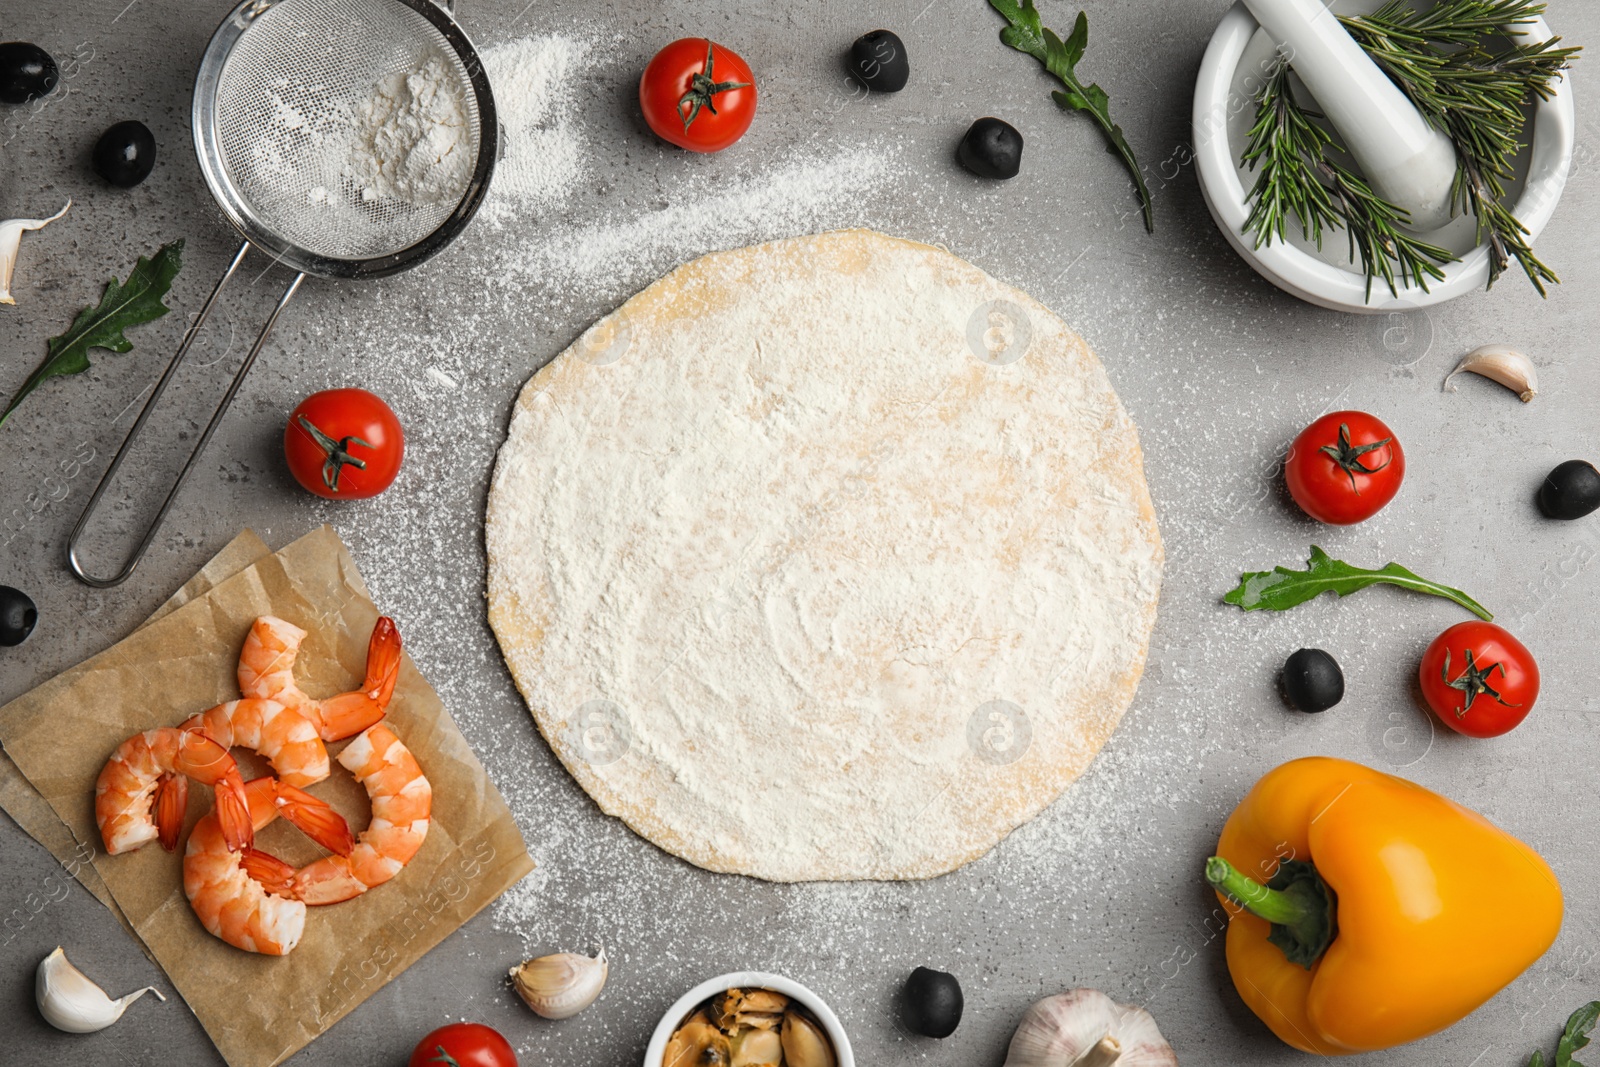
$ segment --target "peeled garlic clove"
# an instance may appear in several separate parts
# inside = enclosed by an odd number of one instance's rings
[[[49,223],[60,219],[72,205],[70,198],[60,212],[45,219],[17,219],[0,222],[0,304],[15,304],[10,289],[23,232],[42,228]]]
[[[729,1038],[709,1021],[702,1011],[694,1015],[675,1031],[666,1048],[663,1061],[666,1067],[697,1067],[728,1064],[732,1054]]]
[[[784,1058],[780,1035],[773,1030],[759,1029],[745,1032],[733,1042],[730,1067],[762,1067],[779,1064]]]
[[[116,999],[110,997],[67,959],[60,946],[41,961],[36,971],[36,997],[39,1009],[46,1021],[56,1028],[69,1033],[89,1033],[103,1029],[118,1020],[129,1005],[147,992],[154,993],[162,1002],[166,999],[155,987],[147,987]]]
[[[781,1040],[785,1067],[836,1067],[837,1060],[831,1044],[818,1026],[808,1018],[790,1009],[785,1015],[781,1033]]]
[[[1538,383],[1535,368],[1526,355],[1506,345],[1492,344],[1479,347],[1462,359],[1446,379],[1443,386],[1446,391],[1456,391],[1450,381],[1458,374],[1464,372],[1474,373],[1490,379],[1516,392],[1525,404],[1538,393]]]
[[[531,1009],[544,1018],[558,1020],[571,1017],[591,1005],[598,997],[608,977],[608,962],[603,947],[595,958],[573,953],[561,953],[529,960],[510,970],[509,974],[518,993]]]

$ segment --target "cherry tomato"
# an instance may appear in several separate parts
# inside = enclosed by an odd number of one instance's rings
[[[517,1067],[518,1061],[514,1050],[502,1035],[486,1025],[475,1023],[454,1023],[432,1031],[419,1042],[409,1058],[408,1067]]]
[[[398,473],[404,456],[404,436],[399,421],[387,404],[373,393],[356,387],[317,392],[305,400],[292,412],[284,432],[284,452],[291,473],[305,490],[329,499],[360,499],[375,496],[391,486]]]
[[[1368,519],[1395,498],[1404,476],[1405,460],[1401,446],[1390,429],[1374,416],[1358,411],[1337,411],[1318,418],[1294,440],[1285,462],[1285,481],[1294,500],[1310,517],[1329,524],[1348,525]]]
[[[752,72],[743,59],[729,49],[703,38],[686,38],[672,42],[656,54],[642,73],[639,90],[640,104],[647,123],[658,136],[675,145],[696,152],[716,152],[730,146],[747,132],[757,108],[757,90]]]
[[[1503,734],[1520,724],[1534,706],[1540,687],[1540,672],[1530,650],[1506,630],[1489,622],[1469,621],[1452,626],[1436,638],[1425,651],[1419,667],[1419,681],[1427,704],[1448,727],[1471,737],[1491,737]]]

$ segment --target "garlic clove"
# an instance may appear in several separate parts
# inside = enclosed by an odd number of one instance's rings
[[[732,1051],[728,1036],[714,1026],[703,1011],[696,1013],[675,1031],[666,1048],[663,1062],[670,1067],[677,1067],[681,1065],[726,1064],[731,1059]]]
[[[781,1042],[785,1067],[836,1067],[837,1060],[831,1044],[820,1028],[810,1019],[791,1009],[785,1014],[781,1032]]]
[[[608,978],[608,961],[603,947],[594,958],[574,953],[562,953],[529,960],[510,970],[509,974],[518,993],[531,1009],[544,1018],[555,1020],[569,1018],[591,1005],[598,997]]]
[[[1480,346],[1463,358],[1446,378],[1443,384],[1444,391],[1456,391],[1451,382],[1458,373],[1467,372],[1483,376],[1516,392],[1524,403],[1531,401],[1538,391],[1537,375],[1531,360],[1521,352],[1501,343]]]
[[[146,987],[114,1000],[72,964],[59,946],[41,961],[36,971],[36,998],[41,1013],[47,1022],[58,1029],[71,1033],[89,1033],[103,1029],[118,1020],[129,1005],[147,992],[153,993],[163,1002],[166,998],[155,987]]]
[[[732,1052],[728,1067],[766,1067],[783,1062],[784,1054],[780,1036],[776,1031],[768,1029],[755,1029],[744,1032],[732,1042]]]
[[[42,228],[49,223],[60,219],[73,204],[70,198],[61,211],[52,216],[42,219],[17,219],[0,222],[0,304],[15,305],[15,300],[11,294],[10,289],[23,232]]]

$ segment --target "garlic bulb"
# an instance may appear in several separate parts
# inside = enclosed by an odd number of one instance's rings
[[[1462,359],[1445,380],[1443,387],[1446,391],[1456,391],[1450,381],[1458,374],[1464,372],[1474,373],[1490,379],[1516,392],[1524,403],[1531,401],[1538,391],[1537,375],[1530,359],[1523,353],[1503,344],[1492,344],[1479,347]]]
[[[1177,1067],[1178,1059],[1161,1034],[1149,1012],[1135,1006],[1118,1004],[1096,989],[1077,989],[1038,1001],[1026,1013],[1012,1039],[1004,1067]]]
[[[119,1019],[128,1006],[147,992],[154,993],[162,1002],[166,999],[155,987],[147,987],[116,999],[110,997],[67,959],[60,946],[41,961],[36,971],[36,998],[41,1013],[47,1022],[58,1029],[72,1033],[89,1033],[103,1029]]]
[[[597,999],[608,978],[608,962],[603,947],[595,958],[573,953],[562,953],[529,960],[510,970],[509,974],[518,993],[533,1011],[548,1019],[556,1020],[568,1018],[582,1011]]]
[[[42,228],[49,223],[60,219],[72,205],[70,198],[60,212],[47,218],[39,219],[17,219],[0,222],[0,304],[15,304],[10,288],[23,232]]]

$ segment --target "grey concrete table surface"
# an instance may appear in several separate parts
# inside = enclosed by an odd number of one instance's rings
[[[617,1065],[638,1062],[656,1018],[688,986],[719,971],[755,966],[786,973],[818,990],[843,1016],[862,1064],[999,1064],[1019,1015],[1036,997],[1083,984],[1150,1006],[1187,1065],[1302,1063],[1244,1008],[1231,986],[1198,872],[1226,815],[1259,774],[1291,757],[1322,752],[1395,769],[1486,814],[1545,854],[1564,882],[1568,911],[1561,939],[1525,976],[1462,1024],[1364,1063],[1521,1065],[1535,1044],[1550,1045],[1569,1009],[1597,994],[1599,770],[1588,756],[1600,704],[1592,679],[1600,525],[1540,520],[1531,494],[1556,461],[1600,453],[1600,370],[1593,358],[1600,293],[1600,148],[1579,65],[1579,160],[1541,251],[1566,281],[1544,302],[1520,279],[1431,311],[1368,319],[1316,310],[1276,291],[1233,255],[1205,212],[1188,155],[1191,84],[1224,0],[1091,0],[1087,72],[1101,83],[1150,173],[1159,225],[1153,237],[1138,225],[1126,180],[1086,120],[1057,111],[1033,62],[999,46],[997,16],[980,0],[756,4],[461,0],[460,18],[481,46],[550,33],[590,42],[586,71],[562,104],[581,141],[583,179],[566,198],[468,229],[456,246],[412,273],[372,284],[306,284],[138,574],[119,590],[95,593],[71,580],[61,562],[65,537],[147,388],[236,243],[199,179],[188,134],[191,77],[227,0],[0,0],[0,38],[33,40],[72,64],[47,107],[0,113],[0,216],[39,215],[76,200],[68,220],[25,239],[16,307],[0,310],[0,391],[14,388],[103,281],[173,237],[189,240],[169,317],[135,332],[131,354],[96,353],[93,372],[42,388],[0,433],[0,580],[32,592],[43,618],[29,643],[0,652],[0,700],[11,698],[121,638],[242,526],[280,546],[324,521],[334,523],[515,810],[540,868],[507,904],[484,913],[296,1057],[295,1064],[399,1063],[424,1030],[463,1017],[504,1031],[529,1064]],[[1140,427],[1170,564],[1147,674],[1129,716],[1087,775],[1057,804],[965,870],[927,882],[779,886],[704,873],[662,853],[598,811],[552,758],[509,680],[484,616],[481,522],[488,476],[518,386],[594,320],[675,264],[714,248],[853,224],[942,245],[1043,300],[1090,340]],[[166,983],[114,921],[16,826],[0,819],[0,1063],[110,1065],[218,1062],[183,1003],[141,1001],[115,1029],[80,1038],[52,1032],[32,1008],[32,968],[57,943],[110,990]],[[1301,561],[1310,542],[1369,566],[1395,559],[1470,589],[1538,652],[1547,686],[1534,715],[1505,739],[1471,742],[1432,727],[1408,683],[1425,643],[1463,615],[1450,604],[1381,589],[1267,618],[1218,603],[1241,570]],[[366,504],[331,506],[298,490],[281,465],[279,437],[288,410],[311,390],[366,385],[392,401],[411,436],[407,467],[390,493]],[[1397,428],[1411,460],[1404,493],[1380,517],[1353,529],[1320,528],[1299,516],[1281,491],[1277,457],[1302,424],[1337,405],[1374,410]],[[695,158],[653,140],[632,105],[636,75],[653,50],[676,36],[704,34],[740,49],[762,77],[762,108],[750,136],[721,157]],[[90,548],[105,567],[153,510],[147,488],[172,474],[285,276],[252,272],[220,312],[119,493]],[[505,988],[505,967],[526,955],[606,944],[612,981],[596,1008],[560,1025],[536,1019]],[[892,1020],[893,989],[919,963],[955,971],[967,992],[967,1019],[947,1042],[911,1037]],[[1287,712],[1273,683],[1284,656],[1305,644],[1330,649],[1348,672],[1345,703],[1320,717]],[[162,146],[153,177],[131,192],[107,188],[88,171],[88,150],[101,129],[125,117],[145,120]],[[852,92],[840,56],[854,36],[879,24],[899,30],[913,59],[913,84],[893,97]],[[953,145],[974,117],[1001,114],[1028,137],[1022,176],[1004,185],[977,181],[953,163]],[[1441,394],[1440,380],[1462,352],[1494,340],[1534,354],[1545,391],[1530,406],[1478,379]],[[1600,43],[1600,8],[1554,0],[1549,20],[1573,42]],[[1046,21],[1064,27],[1076,8],[1045,0]],[[609,267],[582,259],[583,248],[616,250]]]

